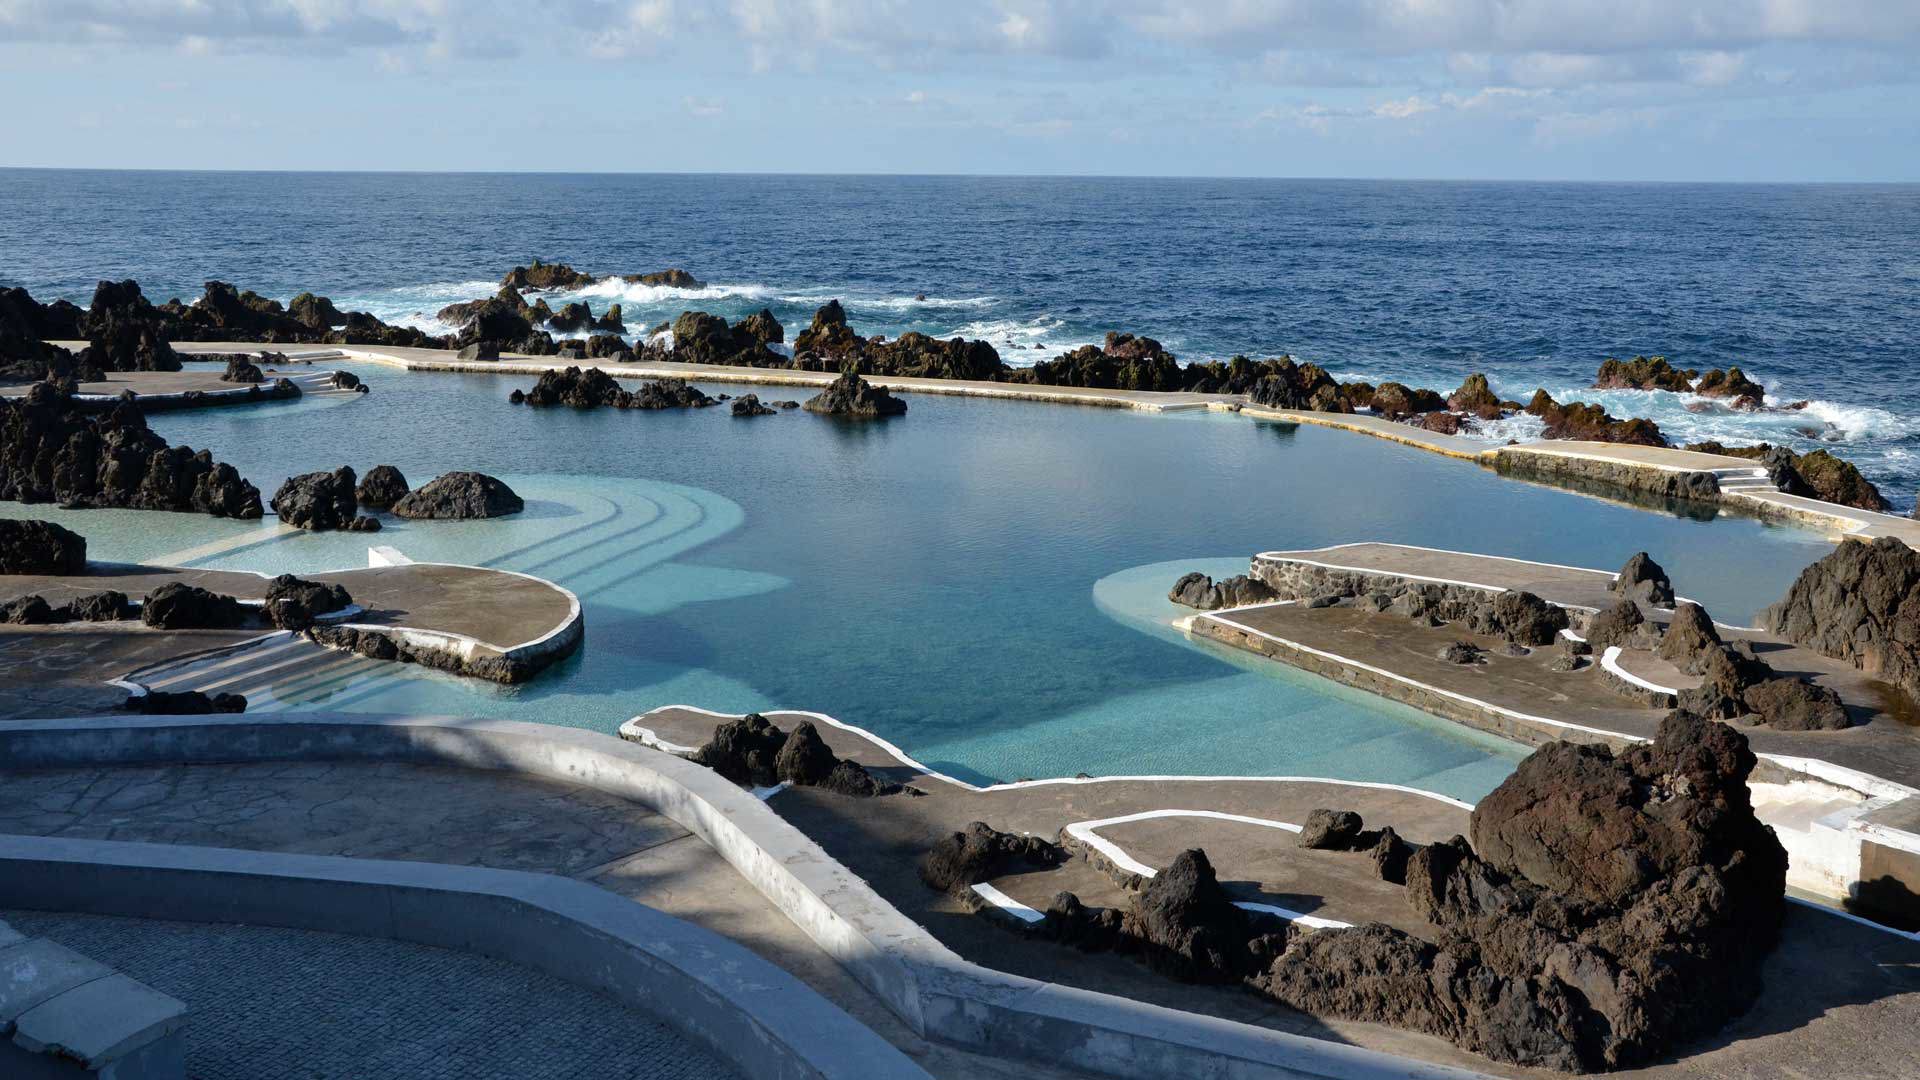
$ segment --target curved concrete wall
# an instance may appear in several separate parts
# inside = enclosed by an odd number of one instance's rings
[[[147,764],[184,761],[391,760],[518,772],[579,783],[652,807],[705,840],[762,893],[915,1030],[924,1036],[1004,1057],[1050,1062],[1106,1076],[1155,1080],[1179,1075],[1218,1080],[1464,1080],[1478,1074],[997,972],[966,961],[943,945],[759,800],[702,766],[605,735],[542,725],[467,719],[304,714],[297,717],[145,717],[23,722],[0,728],[0,768]]]

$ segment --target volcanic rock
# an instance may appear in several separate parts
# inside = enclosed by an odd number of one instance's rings
[[[20,625],[47,625],[63,621],[47,601],[41,595],[33,594],[11,599],[0,605],[0,623]]]
[[[1765,394],[1764,387],[1750,380],[1739,367],[1734,366],[1723,371],[1715,369],[1701,376],[1693,388],[1695,393],[1708,397],[1729,399],[1733,407],[1743,409],[1758,409],[1763,405]]]
[[[1675,606],[1674,615],[1661,639],[1657,655],[1691,674],[1703,674],[1709,652],[1720,648],[1722,642],[1711,620],[1700,606],[1691,602],[1680,602]]]
[[[770,342],[779,342],[784,333],[771,312],[764,310],[730,325],[721,317],[697,311],[682,312],[673,322],[671,359],[678,362],[761,367],[786,367],[788,359],[767,347]]]
[[[1405,419],[1416,414],[1440,411],[1446,409],[1446,402],[1436,392],[1425,389],[1414,389],[1397,382],[1388,381],[1375,388],[1371,400],[1371,406],[1375,414],[1390,419]]]
[[[663,379],[645,383],[633,397],[631,407],[641,409],[702,408],[715,404],[715,400],[698,389],[679,379]]]
[[[343,466],[331,472],[314,472],[288,478],[273,497],[269,505],[284,524],[312,531],[346,530],[354,525],[358,513],[355,472],[349,467]]]
[[[377,509],[387,509],[406,495],[410,489],[404,475],[393,465],[376,465],[362,478],[355,489],[356,500],[361,505]]]
[[[1277,593],[1264,582],[1243,574],[1215,583],[1209,576],[1195,572],[1180,577],[1167,596],[1173,602],[1203,610],[1214,610],[1272,601],[1278,597]]]
[[[1359,813],[1318,808],[1311,811],[1295,841],[1300,848],[1324,850],[1347,850],[1353,847],[1363,831],[1363,821]]]
[[[298,632],[311,627],[320,616],[344,610],[352,604],[351,596],[345,588],[337,584],[325,584],[301,579],[291,574],[282,574],[272,579],[267,590],[264,610],[269,621],[277,627]]]
[[[1463,428],[1464,422],[1460,416],[1449,412],[1437,411],[1419,415],[1411,421],[1412,425],[1430,432],[1447,435],[1458,435]]]
[[[1039,837],[999,832],[980,820],[968,824],[964,831],[952,833],[936,842],[919,863],[919,876],[930,888],[964,899],[970,894],[972,885],[990,881],[1013,870],[1056,866],[1066,861],[1067,855],[1060,847]]]
[[[499,343],[488,341],[486,342],[475,342],[462,347],[456,352],[456,358],[463,361],[483,362],[488,361],[498,361],[500,357]]]
[[[1651,648],[1657,645],[1654,628],[1646,620],[1637,603],[1629,599],[1622,599],[1612,607],[1596,613],[1589,619],[1584,636],[1593,649],[1600,650],[1612,646],[1627,648]]]
[[[145,625],[159,629],[232,629],[255,625],[257,610],[230,596],[215,593],[200,587],[178,582],[168,582],[151,591],[144,600],[141,613]]]
[[[497,517],[524,511],[524,502],[512,489],[498,479],[477,472],[459,471],[445,474],[412,491],[392,505],[392,513],[410,519],[465,520]]]
[[[1619,420],[1607,414],[1601,406],[1577,402],[1562,405],[1556,402],[1543,389],[1537,391],[1523,411],[1541,418],[1547,423],[1542,436],[1551,439],[1579,440],[1666,447],[1667,441],[1654,421],[1643,419]]]
[[[1249,398],[1254,404],[1277,409],[1343,413],[1353,413],[1354,406],[1334,379],[1319,366],[1311,363],[1297,364],[1290,358],[1283,358],[1255,383],[1249,392]],[[1180,387],[1176,381],[1171,389]]]
[[[1490,389],[1486,375],[1479,373],[1467,375],[1460,388],[1447,398],[1448,408],[1457,412],[1464,413],[1483,420],[1498,420],[1502,415],[1502,406],[1500,400]]]
[[[1453,642],[1444,648],[1437,654],[1439,659],[1453,664],[1469,665],[1483,662],[1485,652],[1472,642],[1463,640]]]
[[[236,355],[228,358],[225,369],[220,378],[224,382],[242,384],[258,384],[264,382],[265,377],[260,368],[243,355]]]
[[[760,714],[751,713],[739,719],[727,721],[717,726],[708,742],[691,756],[691,760],[708,767],[727,779],[739,784],[768,787],[778,783],[777,758],[786,741],[786,734]]]
[[[578,288],[592,283],[594,279],[591,275],[579,272],[565,264],[547,264],[536,258],[530,266],[516,266],[502,280],[503,288],[548,290]]]
[[[1248,973],[1251,966],[1247,944],[1253,932],[1248,913],[1234,905],[1221,885],[1203,850],[1190,849],[1180,853],[1141,888],[1125,921],[1126,933],[1139,941],[1148,964],[1161,973],[1188,982],[1235,982]]]
[[[81,596],[70,601],[59,610],[61,621],[88,622],[105,622],[126,620],[134,617],[135,611],[127,595],[116,590],[105,590]]]
[[[1761,612],[1762,625],[1787,639],[1829,657],[1846,661],[1870,676],[1905,687],[1909,692],[1920,693],[1920,555],[1896,538],[1884,537],[1867,542],[1842,542],[1832,553],[1803,570],[1782,600]]]
[[[657,287],[666,287],[693,290],[706,288],[704,283],[686,271],[674,268],[656,272],[621,276],[626,283]]]
[[[1625,362],[1610,358],[1602,362],[1592,388],[1597,389],[1630,389],[1687,392],[1694,388],[1691,380],[1697,373],[1691,370],[1674,369],[1666,358],[1636,356],[1631,362]]]
[[[348,316],[337,309],[329,298],[317,296],[310,292],[301,292],[290,301],[287,311],[289,317],[315,330],[326,331],[346,323]]]
[[[145,693],[130,695],[123,707],[128,712],[151,715],[199,715],[244,713],[248,701],[242,694],[222,693],[210,696],[200,691],[169,692],[149,690]]]
[[[1783,493],[1818,499],[1860,509],[1886,512],[1891,506],[1876,486],[1866,479],[1854,465],[1823,450],[1798,455],[1786,447],[1763,443],[1752,446],[1730,447],[1716,441],[1706,441],[1687,445],[1686,450],[1755,460],[1766,468],[1771,482]]]
[[[1663,607],[1672,606],[1675,602],[1675,595],[1668,575],[1645,551],[1632,555],[1609,586],[1609,590],[1624,597]]]
[[[82,354],[82,363],[104,371],[179,371],[181,364],[165,335],[163,314],[144,298],[136,281],[99,282],[82,326],[89,344]]]
[[[1507,590],[1493,596],[1491,600],[1470,608],[1464,617],[1469,629],[1475,633],[1501,637],[1511,643],[1530,646],[1551,644],[1562,630],[1569,626],[1569,618],[1566,610],[1524,590]]]
[[[806,401],[802,407],[811,412],[857,418],[876,418],[904,414],[907,410],[906,401],[894,397],[884,388],[871,385],[854,372],[850,371],[843,374],[822,393]]]
[[[87,558],[86,538],[59,525],[42,520],[20,519],[0,519],[0,574],[69,575],[84,574]]]
[[[756,394],[746,394],[733,400],[730,407],[731,414],[735,416],[751,416],[770,415],[778,411],[773,408],[762,405]]]

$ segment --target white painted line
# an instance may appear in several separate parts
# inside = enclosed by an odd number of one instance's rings
[[[1270,914],[1316,929],[1339,928],[1349,928],[1355,924],[1301,913],[1273,905],[1250,902],[1234,902],[1234,906],[1245,910]]]
[[[1663,694],[1678,696],[1681,690],[1658,685],[1642,678],[1623,668],[1617,661],[1623,650],[1619,645],[1607,646],[1601,656],[1601,666],[1608,672],[1625,681],[1642,689]]]
[[[1044,914],[1012,898],[988,883],[978,883],[971,887],[973,892],[989,903],[1023,922],[1031,924],[1043,922],[1045,918]]]

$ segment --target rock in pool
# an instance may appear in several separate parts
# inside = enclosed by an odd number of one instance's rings
[[[392,512],[400,517],[411,519],[462,520],[500,517],[524,510],[524,501],[501,480],[477,472],[459,471],[443,475],[404,496],[392,506]]]

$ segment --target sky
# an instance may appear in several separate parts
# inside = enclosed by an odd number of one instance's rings
[[[1030,174],[1726,181],[1920,181],[1920,0],[957,0],[0,0],[0,93],[13,103],[0,166],[132,168]]]

